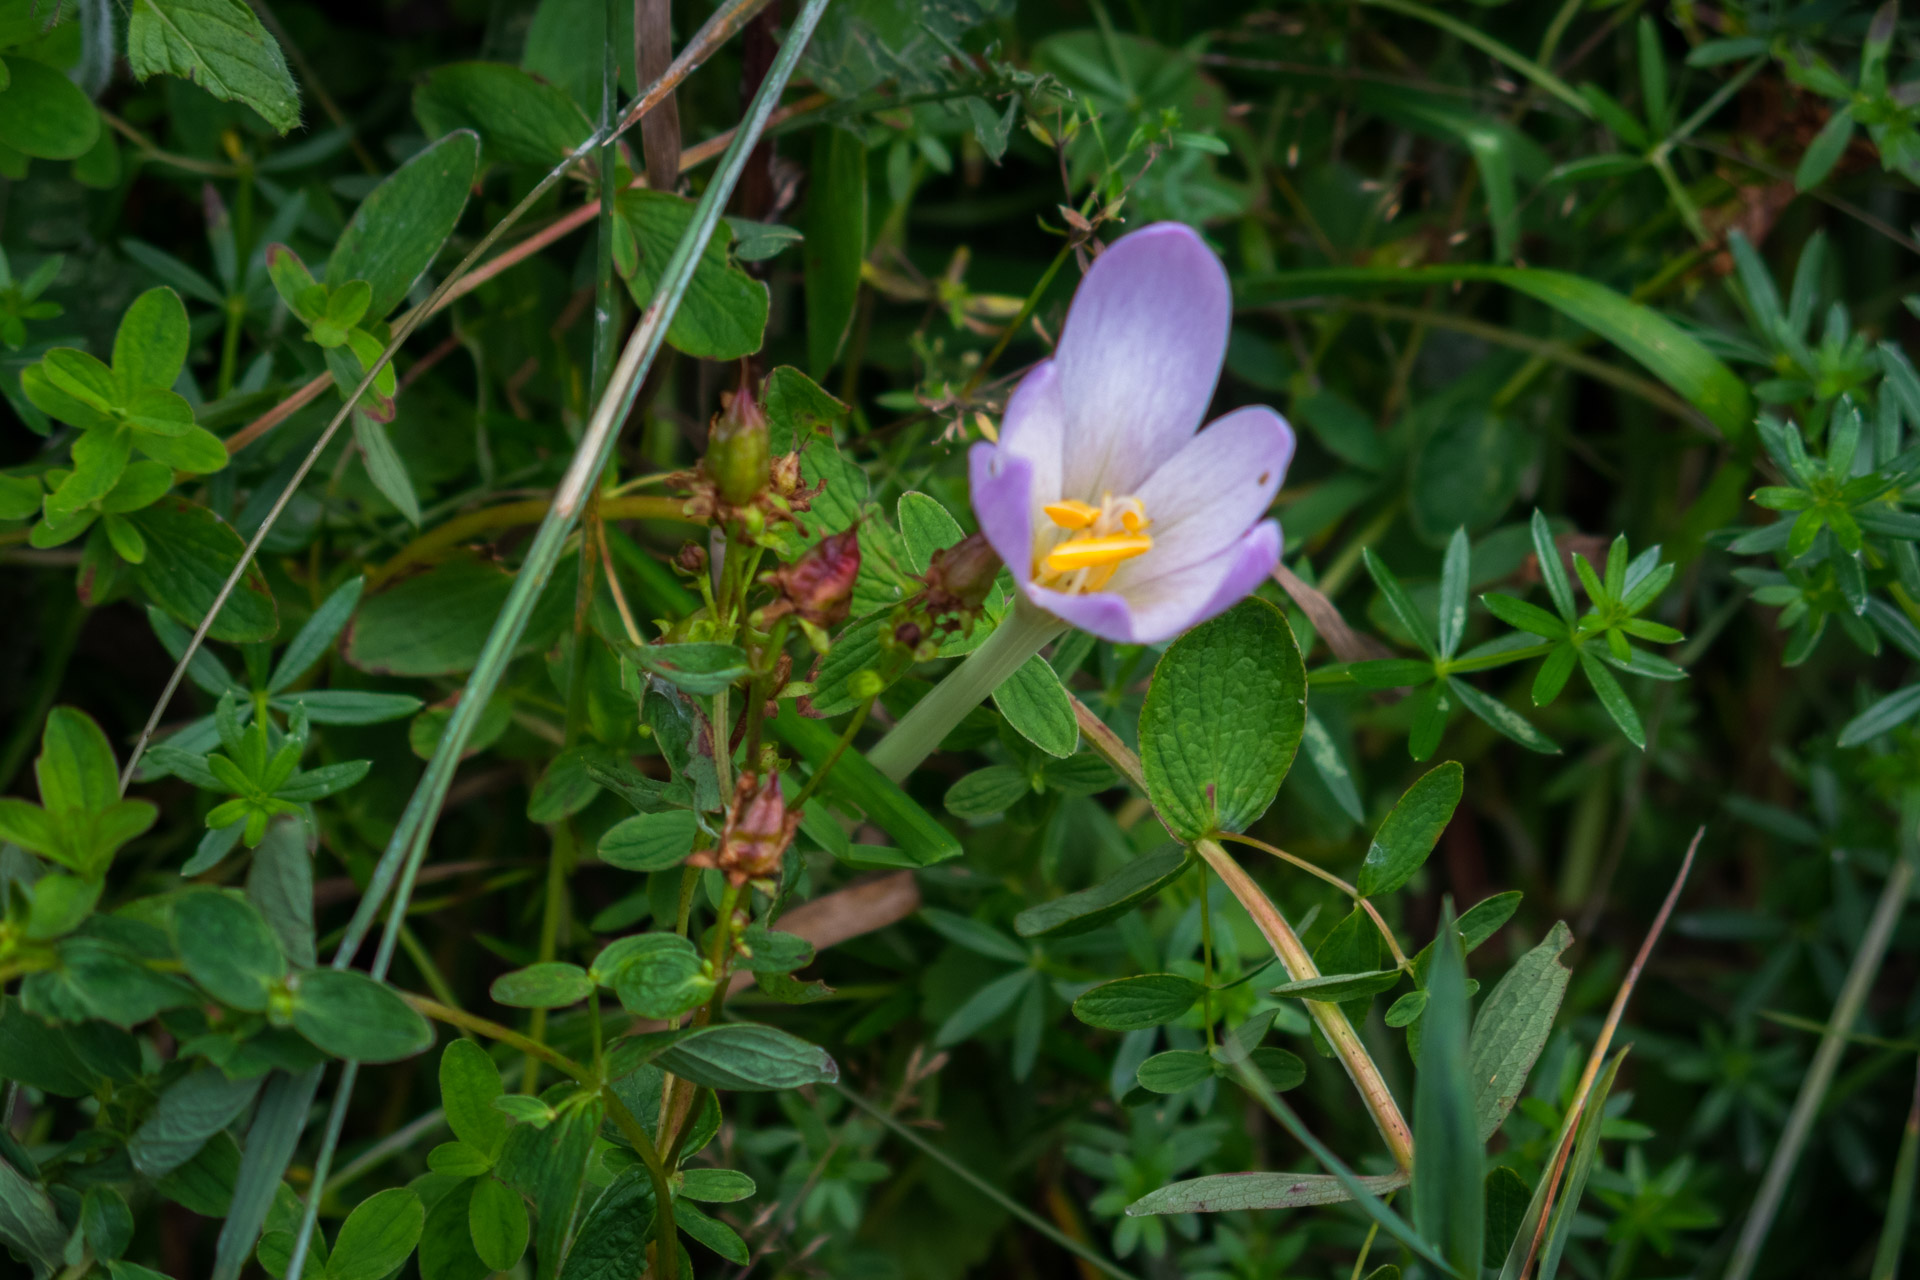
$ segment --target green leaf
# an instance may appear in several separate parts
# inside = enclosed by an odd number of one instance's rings
[[[1460,763],[1448,761],[1428,772],[1405,792],[1375,834],[1355,884],[1363,897],[1375,897],[1398,890],[1418,871],[1432,851],[1452,817],[1463,792],[1464,771]]]
[[[640,873],[666,870],[683,862],[690,853],[698,828],[697,816],[690,811],[676,809],[656,813],[638,814],[623,820],[608,830],[601,838],[597,851],[602,860],[620,869]]]
[[[1109,1030],[1132,1031],[1167,1024],[1183,1016],[1199,998],[1203,989],[1199,983],[1179,975],[1160,973],[1122,979],[1101,984],[1084,993],[1073,1002],[1072,1011],[1079,1020],[1091,1026]]]
[[[677,1017],[701,1005],[713,994],[715,983],[694,943],[673,933],[656,933],[621,941],[630,944],[616,963],[604,956],[595,963],[596,972],[610,981],[623,1007],[636,1016],[661,1019]]]
[[[458,674],[473,669],[493,621],[503,607],[515,581],[513,575],[493,565],[462,556],[406,578],[364,598],[345,633],[341,654],[348,663],[369,673],[411,676]],[[572,615],[573,575],[554,574],[515,653],[538,652]]]
[[[731,262],[728,249],[732,232],[722,224],[707,243],[681,305],[668,325],[667,342],[687,355],[714,360],[738,359],[761,348],[768,317],[769,299],[766,286]],[[693,204],[671,193],[631,188],[620,195],[616,206],[621,220],[637,242],[638,262],[626,283],[637,306],[646,308],[658,286],[659,274],[693,220]]]
[[[1521,292],[1549,306],[1619,347],[1697,408],[1728,438],[1742,437],[1751,426],[1750,401],[1745,382],[1693,336],[1662,315],[1594,281],[1570,273],[1539,269],[1465,264],[1426,267],[1334,267],[1246,276],[1236,281],[1236,303],[1241,306],[1258,306],[1290,298],[1397,289],[1421,289],[1463,281],[1488,281]]]
[[[927,572],[933,552],[950,547],[963,539],[964,533],[955,519],[936,499],[917,491],[908,491],[901,496],[895,510],[911,571],[922,576]]]
[[[1073,754],[1079,743],[1079,731],[1070,698],[1058,675],[1042,656],[1036,655],[1029,659],[993,692],[994,702],[1016,732],[1048,755],[1063,759]]]
[[[412,93],[413,113],[429,137],[440,137],[458,130],[472,130],[484,144],[488,163],[523,164],[548,169],[577,148],[593,131],[592,123],[567,93],[518,68],[504,63],[470,61],[435,67]]]
[[[852,321],[866,255],[868,228],[867,148],[864,139],[853,131],[830,125],[815,131],[804,235],[805,325],[807,335],[808,371],[816,378],[824,377],[837,360]]]
[[[1467,615],[1467,599],[1470,571],[1470,548],[1465,527],[1455,528],[1444,556],[1439,597],[1438,642],[1440,657],[1451,658],[1456,653],[1464,633]]]
[[[169,497],[129,517],[146,541],[149,552],[143,562],[132,569],[134,581],[154,604],[184,625],[197,627],[211,607],[224,580],[240,561],[246,546],[235,531],[211,511],[178,497]],[[250,565],[208,633],[212,639],[236,643],[264,641],[272,638],[278,627],[277,608],[263,573],[257,565]]]
[[[421,521],[419,502],[405,463],[394,446],[384,425],[365,412],[357,410],[352,415],[353,438],[360,450],[369,478],[375,487],[411,525],[418,527]]]
[[[173,927],[176,944],[189,975],[210,995],[233,1008],[255,1013],[265,1011],[273,985],[285,976],[286,962],[274,932],[262,915],[245,899],[223,891],[210,889],[184,893],[173,904]]]
[[[1479,1142],[1491,1139],[1520,1097],[1528,1075],[1546,1043],[1571,975],[1559,958],[1573,940],[1564,922],[1556,922],[1544,941],[1520,958],[1485,999],[1474,1023],[1468,1054],[1468,1068],[1476,1090]],[[1422,1064],[1431,1041],[1423,1039]]]
[[[476,176],[481,142],[471,133],[457,131],[429,145],[379,184],[360,204],[337,242],[327,264],[326,282],[336,289],[356,279],[368,282],[373,293],[363,322],[382,320],[403,301],[414,284],[431,265],[459,221]]]
[[[1825,124],[1807,147],[1794,173],[1794,184],[1797,191],[1805,192],[1821,184],[1844,154],[1853,137],[1855,122],[1851,104],[1843,104],[1833,111]]]
[[[1554,1280],[1598,1152],[1598,1144],[1606,1119],[1605,1106],[1628,1048],[1622,1047],[1614,1056],[1607,1069],[1588,1095],[1581,1117],[1562,1192],[1547,1227],[1546,1240],[1536,1273],[1540,1280]],[[1537,1215],[1530,1206],[1529,1216],[1537,1222]],[[1509,1255],[1510,1266],[1518,1261]]]
[[[345,1220],[334,1243],[325,1267],[326,1280],[383,1280],[405,1261],[421,1239],[427,1214],[419,1196],[411,1189],[399,1187],[378,1192],[358,1204]]]
[[[17,51],[10,57],[0,61],[0,136],[13,150],[42,159],[61,160],[78,158],[93,147],[104,130],[98,111],[84,92],[56,68]]]
[[[397,1061],[420,1052],[432,1045],[433,1035],[430,1025],[388,986],[352,970],[314,969],[295,977],[294,1027],[319,1049],[339,1058],[374,1063]]]
[[[936,820],[855,751],[842,752],[820,790],[823,797],[856,807],[897,842],[903,852],[918,865],[925,866],[961,855],[960,843]],[[816,769],[838,747],[839,736],[829,725],[800,716],[790,704],[783,704],[777,717],[766,728]]]
[[[692,1204],[684,1202],[676,1206],[676,1224],[688,1237],[697,1241],[738,1267],[748,1265],[752,1255],[746,1243],[731,1228],[707,1215]]]
[[[1484,1185],[1485,1224],[1483,1238],[1482,1266],[1499,1268],[1507,1257],[1510,1249],[1517,1241],[1517,1236],[1526,1217],[1528,1205],[1532,1194],[1525,1181],[1510,1167],[1498,1166],[1488,1171]]]
[[[1171,1050],[1148,1057],[1137,1069],[1136,1077],[1140,1086],[1154,1093],[1167,1094],[1180,1093],[1214,1076],[1216,1068],[1213,1059],[1203,1050]]]
[[[475,1254],[493,1271],[509,1271],[526,1251],[530,1232],[529,1216],[525,1201],[515,1192],[496,1179],[489,1177],[478,1180],[469,1205],[469,1226]]]
[[[1342,1003],[1353,1000],[1369,999],[1392,988],[1400,979],[1400,970],[1384,970],[1364,973],[1326,975],[1287,983],[1270,990],[1268,994],[1276,997],[1305,999],[1326,1003]]]
[[[1351,1195],[1335,1175],[1311,1173],[1251,1172],[1211,1175],[1169,1184],[1126,1206],[1128,1217],[1160,1214],[1230,1212],[1311,1207],[1346,1202]],[[1384,1195],[1408,1185],[1404,1174],[1360,1177],[1361,1184],[1375,1195]]]
[[[112,368],[128,401],[138,391],[172,388],[187,358],[190,334],[187,312],[178,295],[170,288],[158,287],[139,294],[123,315],[116,334],[112,357]]]
[[[583,1001],[592,993],[594,985],[580,966],[562,962],[542,962],[500,976],[491,984],[490,995],[495,1002],[515,1007],[535,1009],[563,1008]]]
[[[1022,937],[1070,936],[1088,932],[1124,915],[1177,879],[1189,866],[1190,855],[1184,846],[1170,843],[1133,860],[1114,875],[1093,886],[1022,911],[1014,920],[1014,931]]]
[[[1897,691],[1877,701],[1847,723],[1840,732],[1838,746],[1853,747],[1864,744],[1913,718],[1920,710],[1920,683]]]
[[[494,1162],[490,1156],[467,1143],[456,1141],[438,1145],[427,1154],[427,1165],[431,1171],[458,1177],[472,1177],[491,1172]]]
[[[428,1209],[418,1247],[418,1264],[421,1280],[486,1280],[492,1271],[474,1252],[470,1222],[470,1205],[479,1180],[471,1179],[457,1184]]]
[[[1033,970],[1023,967],[1002,975],[979,988],[948,1016],[935,1033],[935,1047],[944,1048],[967,1039],[1005,1015],[1032,987],[1039,977]]]
[[[248,105],[279,132],[285,135],[300,124],[300,96],[281,50],[243,0],[134,0],[127,30],[127,55],[134,74],[142,80],[160,72],[191,80],[219,99]]]
[[[252,1101],[263,1083],[259,1077],[238,1081],[230,1080],[215,1067],[199,1067],[168,1086],[128,1143],[126,1151],[135,1169],[148,1178],[161,1178],[190,1160],[211,1135],[225,1128]]]
[[[1299,651],[1283,614],[1266,602],[1251,598],[1230,611],[1189,631],[1171,646],[1158,662],[1140,717],[1141,756],[1150,799],[1175,836],[1190,842],[1216,831],[1240,831],[1267,810],[1289,768],[1304,729],[1305,677]]]
[[[112,1187],[95,1186],[87,1189],[81,1207],[81,1229],[89,1247],[97,1259],[108,1260],[118,1258],[125,1250],[130,1241],[134,1225],[131,1211],[122,1195]]]
[[[48,714],[42,735],[40,753],[35,762],[35,773],[42,802],[49,811],[77,810],[89,813],[105,810],[119,799],[118,772],[113,750],[105,734],[91,717],[75,707],[56,707]]]
[[[227,1132],[214,1133],[193,1158],[155,1182],[155,1189],[162,1195],[192,1212],[208,1217],[224,1217],[229,1211],[239,1172],[241,1158],[237,1143]]]
[[[1027,950],[994,927],[981,921],[939,908],[927,907],[920,912],[920,919],[949,941],[975,954],[1004,963],[1026,965],[1031,958]]]
[[[715,694],[744,678],[751,668],[747,654],[737,646],[712,642],[621,646],[621,653],[643,669],[687,693],[703,696]]]
[[[37,1262],[36,1275],[52,1275],[63,1266],[65,1246],[71,1231],[61,1223],[53,1202],[41,1184],[26,1177],[4,1158],[0,1158],[0,1239]]]
[[[947,790],[943,803],[948,811],[961,818],[982,818],[1001,813],[1026,796],[1033,789],[1025,772],[1011,765],[990,765],[963,776]]]
[[[749,1175],[735,1170],[716,1168],[688,1168],[680,1171],[681,1195],[688,1199],[710,1203],[732,1203],[750,1198],[756,1192],[756,1184]]]
[[[1578,650],[1579,664],[1600,701],[1622,732],[1635,747],[1645,750],[1645,733],[1634,705],[1616,679],[1603,663],[1584,647]]]
[[[1477,1276],[1483,1249],[1484,1213],[1483,1204],[1484,1148],[1477,1130],[1475,1088],[1468,1048],[1468,998],[1463,954],[1451,908],[1443,905],[1435,957],[1427,977],[1429,1000],[1424,1020],[1415,1093],[1415,1148],[1419,1153],[1412,1189],[1415,1226],[1423,1237],[1436,1245],[1459,1277]]]
[[[647,1269],[647,1246],[651,1239],[654,1198],[645,1168],[635,1166],[618,1175],[585,1212],[561,1273],[562,1280],[629,1280]],[[701,1169],[684,1171],[689,1178]]]
[[[1544,754],[1560,755],[1560,748],[1521,716],[1503,703],[1495,700],[1459,678],[1447,677],[1446,686],[1471,713],[1510,739],[1531,750]]]
[[[497,1157],[507,1136],[511,1122],[493,1107],[493,1101],[504,1093],[499,1071],[483,1049],[470,1039],[451,1040],[443,1052],[439,1067],[439,1082],[442,1104],[449,1126],[460,1141],[480,1151],[490,1158]]]
[[[738,1091],[770,1091],[837,1082],[838,1067],[826,1051],[777,1028],[753,1023],[729,1023],[702,1028],[673,1042],[657,1055],[656,1062],[664,1069],[705,1088]]]

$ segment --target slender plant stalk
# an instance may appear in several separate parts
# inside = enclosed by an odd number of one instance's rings
[[[502,607],[460,701],[374,873],[334,958],[336,969],[349,964],[392,886],[395,899],[371,970],[374,977],[384,979],[433,826],[461,756],[518,643],[540,593],[584,507],[588,490],[603,470],[640,389],[745,164],[828,1],[808,0],[692,217],[691,224],[663,268],[657,289],[627,342]],[[358,1064],[348,1063],[333,1101],[326,1138],[315,1164],[314,1186],[321,1189],[343,1122]],[[659,1273],[672,1280],[678,1266],[670,1196],[658,1192],[656,1224],[660,1239]],[[288,1268],[300,1275],[319,1208],[318,1193],[310,1194]],[[650,1140],[636,1124],[632,1139],[651,1173],[659,1158]],[[751,10],[764,0],[746,0],[714,17],[708,27],[724,26],[736,10]],[[697,39],[682,59],[706,46]],[[631,108],[623,121],[639,118]]]
[[[965,716],[1065,629],[1065,624],[1018,597],[1012,609],[991,635],[940,682],[868,753],[868,762],[897,784],[932,753]]]
[[[1445,31],[1509,67],[1584,117],[1592,117],[1592,108],[1583,97],[1563,80],[1545,67],[1487,35],[1472,23],[1409,0],[1362,0],[1366,4],[1424,21]]]
[[[406,314],[395,324],[392,338],[318,438],[263,519],[179,659],[133,749],[119,781],[119,792],[124,795],[145,749],[206,635],[289,503],[352,410],[414,330],[446,301],[459,281],[576,163],[632,126],[769,1],[765,0],[733,0],[713,15],[663,77],[629,107],[609,137],[599,129],[558,164],[475,245],[423,304]]]
[[[1341,1060],[1401,1171],[1410,1173],[1413,1167],[1413,1135],[1386,1082],[1339,1005],[1307,1000],[1307,1009]],[[1216,839],[1203,839],[1194,847],[1249,913],[1294,982],[1320,976],[1309,952],[1275,905]],[[1147,791],[1140,759],[1076,697],[1070,695],[1079,727],[1091,747],[1127,778],[1143,795]]]
[[[1823,1100],[1828,1091],[1851,1030],[1878,973],[1892,935],[1912,891],[1916,860],[1920,860],[1920,832],[1915,831],[1920,815],[1920,795],[1907,800],[1901,820],[1901,854],[1889,874],[1819,1044],[1774,1152],[1725,1274],[1726,1280],[1744,1280],[1752,1274]]]
[[[1502,1280],[1525,1279],[1544,1241],[1557,1189],[1572,1154],[1581,1114],[1589,1099],[1631,995],[1679,899],[1705,831],[1704,826],[1697,829],[1687,849],[1673,883],[1615,997],[1587,1061],[1556,1142],[1556,1152],[1536,1227],[1516,1272],[1512,1253],[1502,1273]]]

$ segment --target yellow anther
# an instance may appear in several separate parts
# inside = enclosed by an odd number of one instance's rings
[[[1045,563],[1048,570],[1057,573],[1069,573],[1077,570],[1114,565],[1142,554],[1151,549],[1153,539],[1144,535],[1118,535],[1107,537],[1080,538],[1063,543],[1048,553]]]
[[[1081,530],[1091,527],[1101,515],[1101,509],[1083,501],[1072,499],[1064,499],[1058,502],[1046,504],[1043,509],[1048,517],[1056,526],[1071,530]]]
[[[1123,509],[1120,513],[1120,521],[1128,534],[1138,534],[1151,523],[1142,512],[1131,509]]]

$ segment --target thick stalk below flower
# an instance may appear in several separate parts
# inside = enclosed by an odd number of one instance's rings
[[[868,754],[868,761],[894,782],[900,782],[930,755],[966,715],[1066,628],[1066,623],[1017,598],[1012,610],[991,635],[928,693]]]

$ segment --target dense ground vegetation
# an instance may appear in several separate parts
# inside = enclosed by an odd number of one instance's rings
[[[0,0],[0,1245],[22,1275],[321,1277],[1094,1277],[1893,1277],[1905,1256],[1920,1144],[1913,879],[1920,860],[1920,485],[1919,23],[1893,3],[1099,0],[380,0]],[[1220,259],[1232,320],[1208,417],[1271,404],[1298,442],[1270,501],[1285,551],[1250,597],[1178,636],[1052,625],[975,529],[1019,437],[1009,397],[1047,377],[1082,281],[1139,275],[1122,237],[1160,222],[1205,265],[1126,320],[1166,325]]]

